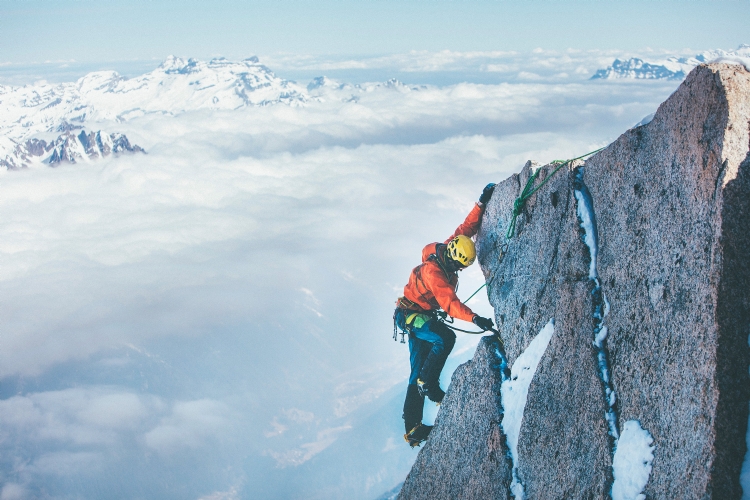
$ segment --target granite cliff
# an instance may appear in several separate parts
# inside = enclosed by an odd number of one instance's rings
[[[488,293],[513,372],[505,381],[498,370],[497,341],[491,337],[483,339],[473,359],[456,371],[431,436],[420,453],[400,493],[401,499],[508,498],[552,499],[573,498],[644,498],[737,499],[741,497],[740,472],[745,455],[749,397],[750,271],[750,73],[741,65],[708,64],[697,67],[659,108],[651,122],[628,131],[592,158],[565,166],[525,203],[512,239],[505,240],[514,202],[537,167],[531,163],[496,187],[477,239],[479,260],[489,285]],[[540,166],[539,179],[552,172],[553,165]]]

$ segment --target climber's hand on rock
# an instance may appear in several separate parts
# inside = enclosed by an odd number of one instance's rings
[[[495,187],[495,183],[489,183],[484,189],[481,195],[480,194],[479,202],[483,204],[485,204],[490,200]]]
[[[480,328],[485,331],[493,329],[493,321],[488,318],[484,318],[476,314],[471,321]]]

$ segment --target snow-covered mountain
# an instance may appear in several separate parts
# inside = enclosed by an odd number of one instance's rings
[[[680,80],[684,78],[686,73],[682,67],[684,65],[677,63],[651,64],[639,58],[631,58],[626,60],[615,59],[611,66],[604,69],[599,69],[592,77],[592,79],[617,79],[621,78],[630,79],[657,79]]]
[[[78,134],[73,126],[61,127],[63,133],[49,143],[43,139],[31,138],[22,143],[6,137],[0,137],[0,166],[9,169],[18,169],[27,167],[35,163],[42,163],[53,166],[63,162],[74,163],[81,161],[89,161],[114,154],[126,152],[145,152],[139,145],[131,145],[126,135],[116,133],[108,134],[101,131],[87,133],[82,128]]]
[[[277,77],[255,57],[234,63],[221,58],[206,62],[169,56],[156,70],[128,80],[112,70],[89,73],[75,82],[56,84],[42,82],[20,87],[0,86],[0,135],[17,140],[26,139],[39,132],[55,130],[64,120],[73,123],[103,120],[123,121],[150,113],[173,114],[199,109],[235,109],[246,106],[260,106],[277,103],[296,105],[307,101],[304,90],[293,83]]]
[[[353,84],[342,82],[323,76],[314,78],[307,86],[308,97],[313,100],[323,101],[327,99],[335,99],[343,101],[356,101],[359,94],[374,92],[380,90],[390,90],[402,93],[427,89],[427,85],[407,85],[395,78],[392,78],[384,82],[379,82],[360,84]]]
[[[312,101],[357,101],[360,94],[383,90],[405,93],[423,88],[408,86],[393,78],[387,82],[356,85],[342,83],[323,77],[315,78],[306,88],[294,82],[279,78],[255,57],[236,62],[218,58],[207,62],[170,56],[156,70],[128,80],[112,70],[89,73],[75,82],[51,84],[44,81],[24,86],[0,86],[0,165],[10,168],[20,168],[46,155],[54,148],[63,148],[57,157],[71,161],[77,158],[93,158],[77,135],[67,133],[48,143],[50,132],[68,132],[72,128],[80,129],[88,122],[92,128],[109,124],[93,125],[99,122],[123,122],[145,115],[154,114],[172,116],[195,110],[233,110],[249,107],[279,104],[300,106]],[[119,141],[128,141],[124,136],[117,135]]]
[[[606,68],[598,70],[590,79],[658,79],[681,80],[695,67],[700,64],[710,62],[738,62],[750,67],[750,45],[744,44],[733,51],[715,50],[705,51],[693,57],[671,57],[665,60],[648,62],[634,57],[627,60],[615,59],[613,63]]]

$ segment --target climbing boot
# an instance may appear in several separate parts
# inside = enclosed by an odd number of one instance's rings
[[[425,425],[421,423],[417,425],[404,435],[404,439],[412,448],[415,447],[420,446],[421,443],[425,441],[432,430],[433,426]]]
[[[417,379],[417,385],[420,395],[424,397],[428,397],[432,401],[440,405],[445,396],[445,392],[440,388],[439,383],[426,383],[421,379]]]

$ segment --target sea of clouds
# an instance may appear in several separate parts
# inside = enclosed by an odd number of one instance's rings
[[[393,304],[426,243],[445,239],[463,219],[487,183],[500,181],[520,169],[527,159],[542,161],[576,156],[607,144],[656,108],[677,86],[677,82],[580,82],[461,84],[410,89],[381,87],[348,103],[330,96],[301,107],[278,105],[226,111],[194,111],[175,116],[148,115],[122,123],[87,124],[89,128],[122,132],[148,152],[94,161],[0,172],[0,257],[0,485],[0,498],[374,498],[402,481],[417,453],[402,442],[401,404],[408,371],[408,347],[391,340]],[[466,298],[484,282],[478,265],[464,271],[458,296]],[[462,336],[455,350],[465,360],[477,338]],[[482,315],[493,315],[482,292],[469,304]]]

